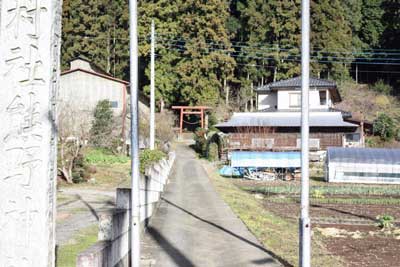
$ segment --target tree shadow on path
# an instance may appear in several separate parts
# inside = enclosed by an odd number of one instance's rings
[[[246,243],[249,245],[254,247],[262,251],[271,255],[275,258],[281,263],[285,266],[293,266],[288,262],[284,259],[274,253],[273,252],[266,249],[258,244],[251,241],[219,225],[215,223],[202,218],[191,212],[183,208],[163,197],[161,199],[170,205],[182,211],[198,220],[210,225]],[[264,259],[258,262],[254,262],[254,263],[259,264],[263,264],[270,260],[268,259]],[[272,258],[271,261],[272,263]]]

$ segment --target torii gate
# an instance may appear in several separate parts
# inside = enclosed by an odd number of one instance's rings
[[[183,130],[183,116],[185,115],[189,115],[196,114],[201,116],[201,128],[204,128],[205,124],[205,110],[208,110],[212,108],[205,106],[172,106],[172,109],[179,110],[180,110],[180,134],[182,134]]]

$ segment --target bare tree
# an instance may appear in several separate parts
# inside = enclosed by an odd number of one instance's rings
[[[87,141],[89,137],[90,125],[90,116],[77,111],[72,106],[67,103],[61,103],[58,108],[58,142],[59,152],[58,171],[67,183],[73,183],[73,171],[74,165]]]

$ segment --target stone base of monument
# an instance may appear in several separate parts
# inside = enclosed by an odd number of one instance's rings
[[[99,214],[99,225],[98,242],[86,250],[80,253],[77,258],[77,267],[129,267],[129,262],[130,244],[129,240],[130,230],[131,192],[131,188],[117,188],[116,199],[116,210]],[[157,207],[159,200],[167,182],[172,167],[175,160],[175,152],[170,152],[167,159],[164,159],[153,165],[146,170],[145,175],[141,176],[140,183],[140,216],[142,224],[142,230],[144,230],[149,220]]]

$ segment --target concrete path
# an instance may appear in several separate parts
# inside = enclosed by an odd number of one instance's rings
[[[153,266],[162,267],[178,266],[183,267],[217,267],[280,266],[265,250],[256,239],[217,194],[209,180],[208,176],[190,148],[180,143],[177,147],[177,157],[170,181],[163,196],[159,209],[151,220],[142,245],[143,267]]]

